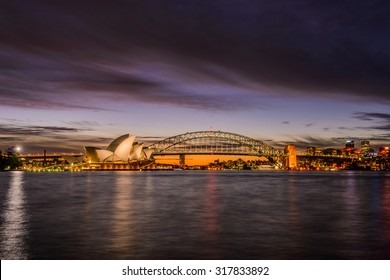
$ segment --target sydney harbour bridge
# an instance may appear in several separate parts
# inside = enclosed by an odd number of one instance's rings
[[[217,131],[199,131],[195,132],[189,132],[164,139],[149,146],[148,148],[153,150],[153,155],[157,156],[170,155],[180,155],[180,165],[185,166],[185,155],[232,155],[253,156],[266,157],[271,162],[276,164],[280,163],[283,152],[259,140],[238,134],[229,132]]]

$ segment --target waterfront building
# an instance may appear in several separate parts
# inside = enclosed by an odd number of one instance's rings
[[[139,160],[141,157],[142,150],[144,145],[143,143],[135,143],[132,147],[130,152],[129,159],[130,160]]]
[[[75,164],[83,162],[85,158],[85,156],[81,156],[65,155],[60,156],[67,162],[71,164]]]
[[[306,153],[307,156],[322,156],[323,154],[322,148],[320,147],[308,147]]]
[[[343,155],[345,155],[347,157],[354,157],[355,153],[354,141],[352,140],[347,140],[344,151],[343,150]]]
[[[97,149],[96,151],[98,155],[99,159],[99,162],[119,162],[117,161],[128,162],[129,160],[129,156],[136,136],[127,134],[119,137],[110,143],[106,150],[101,149]]]
[[[312,147],[307,147],[306,154],[308,156],[313,156],[315,155],[315,151],[316,147],[310,146]]]
[[[385,147],[380,147],[379,150],[379,154],[380,156],[384,156],[385,157],[390,155],[390,150],[389,146]]]
[[[341,151],[334,148],[330,148],[323,150],[323,155],[330,156],[336,156],[341,155]]]
[[[149,148],[144,148],[142,149],[143,157],[148,160],[151,158],[151,157],[154,150]]]
[[[370,142],[366,140],[365,141],[361,141],[361,154],[364,155],[369,153],[370,149]]]
[[[110,143],[106,149],[102,149],[97,147],[84,147],[85,153],[85,161],[89,163],[109,163],[118,162],[127,163],[131,161],[137,161],[145,159],[150,160],[153,150],[148,148],[144,149],[144,144],[142,143],[134,142],[136,136],[127,134],[125,134],[115,139]]]
[[[100,149],[100,148],[97,147],[87,146],[88,147],[84,147],[85,155],[85,160],[88,162],[99,162],[99,157],[96,151]]]
[[[315,154],[313,155],[318,156],[322,156],[323,154],[322,148],[320,147],[316,147],[315,150]]]
[[[354,141],[352,140],[347,140],[345,148],[348,150],[349,148],[349,150],[354,149]]]

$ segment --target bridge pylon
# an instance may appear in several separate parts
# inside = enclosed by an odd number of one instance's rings
[[[179,164],[180,168],[185,169],[185,154],[180,154],[179,157]]]

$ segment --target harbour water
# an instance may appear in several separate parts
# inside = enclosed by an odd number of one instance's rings
[[[94,172],[34,173],[15,172],[0,172],[0,249],[1,259],[213,259],[390,259],[390,172],[359,172],[355,171],[333,172],[239,171]]]

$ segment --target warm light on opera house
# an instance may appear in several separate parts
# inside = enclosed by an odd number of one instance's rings
[[[94,147],[90,146],[84,147],[85,152],[85,156],[62,156],[69,164],[76,164],[84,162],[89,164],[94,163],[102,164],[106,163],[129,164],[132,162],[146,161],[150,160],[153,151],[152,149],[144,148],[144,144],[142,143],[135,142],[136,135],[125,134],[117,138],[110,143],[106,149],[102,149],[98,147]]]

